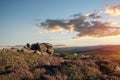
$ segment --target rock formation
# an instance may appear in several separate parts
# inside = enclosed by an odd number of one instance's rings
[[[22,49],[20,49],[13,47],[9,49],[5,48],[4,47],[1,51],[0,49],[0,53],[3,52],[13,52],[20,53],[33,54],[47,55],[53,55],[54,52],[52,44],[48,43],[35,43],[30,45],[28,42]]]
[[[48,43],[35,43],[31,45],[28,43],[27,43],[25,47],[24,45],[24,49],[27,49],[28,51],[33,50],[34,52],[34,53],[46,55],[53,55],[54,52],[52,44]],[[22,48],[22,50],[23,50],[23,49]],[[25,51],[26,53],[26,50]]]

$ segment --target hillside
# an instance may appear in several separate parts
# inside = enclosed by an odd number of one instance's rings
[[[55,53],[52,55],[46,55],[42,54],[25,52],[25,50],[16,52],[9,49],[2,51],[1,49],[0,54],[0,80],[120,80],[120,55],[119,55],[115,53],[120,51],[119,45],[118,47],[112,46],[107,47],[106,45],[106,47],[93,50],[83,51],[83,53],[89,53],[90,51],[90,54],[85,54],[87,55],[82,54],[78,54],[74,53],[75,54],[63,53]],[[112,53],[108,55],[103,55],[107,53]],[[91,54],[92,53],[94,54]],[[97,54],[98,53],[100,54]]]

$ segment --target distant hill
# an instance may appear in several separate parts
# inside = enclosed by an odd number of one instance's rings
[[[0,46],[0,50],[4,48],[9,48],[7,49],[14,47],[15,48],[19,48],[20,49],[25,45],[16,45],[14,46]]]
[[[78,53],[83,54],[120,54],[120,45],[103,45],[99,46],[95,46],[81,47],[65,47],[59,48],[55,48],[55,52],[58,53],[76,53],[80,54]]]

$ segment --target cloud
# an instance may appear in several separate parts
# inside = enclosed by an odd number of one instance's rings
[[[111,36],[115,36],[120,34],[120,27],[118,27],[112,26],[110,22],[103,22],[98,19],[102,18],[102,16],[98,13],[88,13],[90,14],[86,14],[80,15],[82,14],[78,14],[72,15],[74,16],[70,19],[48,19],[43,22],[41,22],[39,27],[43,28],[47,31],[52,32],[63,30],[65,30],[69,32],[77,32],[77,35],[73,37],[73,39],[77,39],[79,38],[88,36],[89,37],[98,37],[96,38]]]
[[[39,27],[40,29],[40,24],[34,23],[36,24],[32,24],[36,27]]]
[[[60,30],[66,26],[66,24],[64,20],[56,20],[58,19],[55,20],[51,19],[47,19],[46,21],[41,23],[41,26],[46,29],[48,30],[46,31],[54,31],[52,30],[56,31]]]
[[[98,13],[88,13],[84,15],[84,16],[95,19],[101,18],[100,14]]]
[[[102,37],[111,36],[119,35],[120,33],[120,28],[116,27],[113,27],[108,24],[109,23],[104,23],[97,21],[93,21],[92,24],[94,25],[87,27],[79,28],[75,27],[77,28],[79,33],[74,37],[73,38],[75,39],[87,36],[90,37],[94,37],[98,38]]]
[[[107,6],[105,12],[107,14],[109,14],[113,16],[119,16],[120,14],[120,5],[115,5],[117,6]]]

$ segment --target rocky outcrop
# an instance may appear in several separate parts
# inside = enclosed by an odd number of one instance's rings
[[[18,51],[18,49],[14,47],[11,48],[7,51],[17,53]]]
[[[53,55],[54,52],[52,44],[48,43],[35,43],[30,45],[28,42],[25,47],[24,45],[24,48],[21,50],[26,53],[30,53],[32,49],[33,54],[34,53],[36,53],[42,55]],[[33,51],[34,51],[35,52],[33,52]]]
[[[13,47],[9,49],[5,48],[4,47],[1,51],[0,49],[0,53],[3,52],[10,52],[19,53],[23,53],[30,54],[28,53],[33,54],[47,55],[53,55],[54,51],[52,44],[48,43],[37,43],[31,44],[27,43],[24,47],[20,49]]]
[[[32,44],[30,47],[30,49],[34,50],[38,50],[41,54],[45,54],[46,56],[46,54],[53,55],[54,51],[52,45],[53,44],[47,43],[34,43],[36,44]]]

